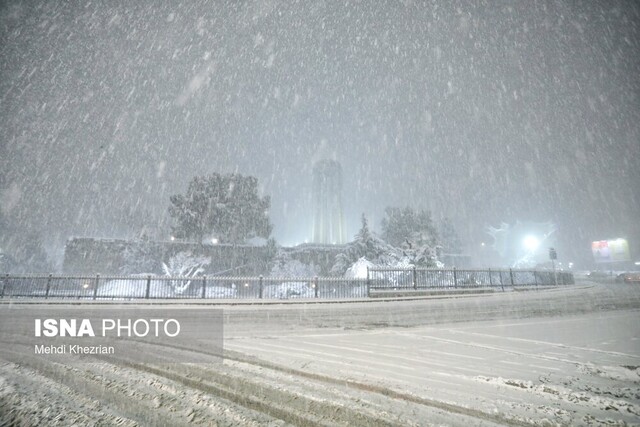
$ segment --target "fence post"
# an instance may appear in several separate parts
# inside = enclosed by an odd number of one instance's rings
[[[50,291],[51,282],[52,278],[52,274],[49,274],[48,277],[46,285],[45,298],[46,299],[48,299]]]
[[[534,277],[534,281],[536,289],[537,291],[538,287],[537,272],[537,270],[535,270],[533,271]]]
[[[315,276],[314,277],[314,286],[315,298],[318,298],[319,292],[319,280],[317,275]]]
[[[492,279],[492,275],[490,267],[488,270],[489,277],[490,287],[493,287]]]
[[[4,298],[5,290],[5,288],[9,282],[9,274],[6,274],[5,277],[5,279],[2,284],[2,289],[0,294],[0,298]]]
[[[413,286],[414,290],[417,290],[417,282],[416,267],[414,266],[412,271],[413,277]]]
[[[367,298],[370,298],[370,273],[368,265],[367,267],[366,285]]]
[[[457,271],[456,267],[453,268],[454,284],[454,288],[457,288]]]
[[[202,285],[201,298],[204,299],[206,298],[206,275],[203,275],[202,280]]]
[[[259,299],[262,299],[263,297],[263,275],[260,275],[259,278]]]
[[[513,270],[511,268],[509,269],[510,275],[511,286],[513,287],[515,286],[513,274]]]
[[[96,300],[98,289],[99,284],[100,274],[96,274],[95,283],[93,293],[93,300]]]
[[[147,299],[149,299],[150,295],[151,279],[151,275],[148,275],[147,277],[145,290],[145,294],[144,298]]]

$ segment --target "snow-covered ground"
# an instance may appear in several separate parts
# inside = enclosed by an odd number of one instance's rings
[[[583,284],[562,289],[455,296],[438,295],[427,298],[363,302],[254,304],[224,305],[226,360],[220,365],[175,365],[159,369],[115,359],[73,367],[48,363],[21,355],[15,347],[0,346],[0,421],[21,420],[28,424],[69,425],[76,423],[195,425],[364,425],[640,425],[640,286]]]

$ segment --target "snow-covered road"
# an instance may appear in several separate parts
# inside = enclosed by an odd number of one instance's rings
[[[625,310],[565,316],[456,323],[422,327],[314,332],[276,336],[228,339],[226,345],[228,349],[250,354],[273,363],[324,376],[342,378],[358,384],[362,388],[373,385],[381,394],[388,390],[402,398],[415,397],[426,405],[448,404],[452,412],[486,414],[488,419],[527,424],[549,422],[570,425],[607,423],[611,420],[632,424],[640,422],[640,310]]]

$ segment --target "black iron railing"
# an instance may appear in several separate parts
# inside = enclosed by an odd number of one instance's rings
[[[0,298],[86,299],[91,300],[148,299],[290,299],[294,298],[315,299],[335,299],[366,298],[377,292],[393,290],[403,291],[432,289],[436,290],[490,288],[501,290],[530,286],[554,286],[574,284],[572,273],[534,270],[473,270],[413,269],[369,269],[366,278],[319,277],[305,278],[241,277],[200,276],[194,278],[184,277],[171,277],[150,275],[114,276],[0,275]]]

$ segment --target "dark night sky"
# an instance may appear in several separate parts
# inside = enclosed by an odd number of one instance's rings
[[[310,237],[311,164],[320,157],[334,157],[343,164],[345,179],[344,200],[350,236],[357,231],[360,213],[365,212],[377,228],[385,205],[429,208],[436,218],[450,216],[471,252],[485,239],[484,226],[521,221],[554,221],[557,225],[560,256],[568,261],[589,261],[590,240],[627,237],[636,255],[640,253],[640,3],[633,1],[317,1],[198,1],[174,6],[152,2],[4,2],[0,9],[0,201],[8,235],[31,231],[41,234],[52,248],[60,248],[69,235],[133,237],[144,223],[164,224],[169,195],[183,191],[194,174],[235,171],[259,177],[265,194],[271,194],[275,237],[285,245]]]

